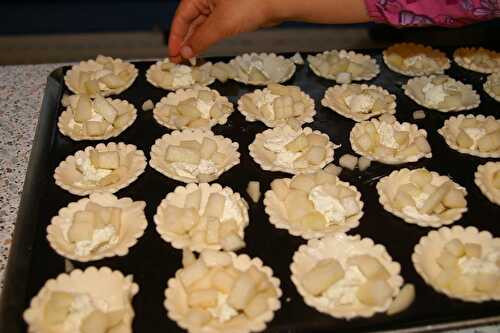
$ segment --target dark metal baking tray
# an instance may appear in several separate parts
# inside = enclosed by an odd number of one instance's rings
[[[428,110],[425,120],[412,120],[412,112],[421,108],[403,94],[401,85],[407,80],[404,76],[389,71],[383,63],[380,50],[362,50],[376,58],[381,67],[381,74],[370,82],[382,86],[397,96],[397,118],[401,121],[410,121],[427,130],[434,157],[406,165],[391,166],[375,163],[365,172],[343,170],[341,179],[348,181],[360,190],[365,206],[360,226],[348,233],[372,238],[377,242],[385,245],[392,257],[401,264],[404,280],[416,286],[417,299],[409,309],[395,316],[380,314],[368,319],[338,320],[305,305],[290,279],[289,267],[294,251],[306,241],[273,227],[268,221],[262,202],[249,205],[251,221],[245,232],[246,247],[240,251],[263,259],[264,263],[272,268],[281,281],[283,293],[282,306],[268,326],[267,332],[371,332],[378,331],[419,332],[500,322],[500,302],[487,302],[476,304],[453,300],[427,286],[417,274],[410,260],[413,248],[420,238],[432,230],[408,224],[384,210],[378,202],[375,186],[378,179],[399,168],[424,166],[445,175],[467,188],[468,211],[456,224],[476,227],[500,235],[497,224],[500,216],[500,208],[487,200],[473,182],[476,166],[489,160],[461,154],[449,148],[436,131],[450,115]],[[56,125],[58,116],[63,110],[60,101],[63,93],[69,93],[63,82],[64,73],[69,68],[65,67],[56,70],[49,76],[27,174],[7,271],[0,312],[0,332],[11,333],[26,332],[26,325],[22,319],[22,313],[29,305],[30,300],[49,278],[54,278],[65,270],[64,259],[51,249],[46,239],[46,228],[52,216],[68,203],[80,199],[55,185],[52,175],[55,168],[65,157],[96,142],[75,142],[59,133]],[[155,230],[153,216],[161,200],[176,187],[183,184],[165,177],[148,166],[144,174],[135,182],[116,194],[147,202],[146,213],[149,224],[144,235],[125,257],[116,257],[85,264],[74,262],[75,267],[106,266],[134,275],[134,279],[140,286],[140,291],[133,301],[135,311],[134,332],[175,332],[181,329],[168,318],[162,303],[167,280],[181,267],[181,252],[162,240]],[[241,163],[221,176],[216,182],[242,193],[248,200],[245,189],[249,180],[259,180],[263,191],[268,190],[271,180],[290,176],[283,173],[263,171],[248,154],[248,146],[257,134],[266,129],[262,123],[248,123],[240,113],[236,111],[230,116],[228,124],[215,126],[214,132],[230,138],[240,144]],[[156,104],[166,92],[147,83],[144,75],[151,62],[136,62],[140,75],[130,89],[118,96],[134,104],[138,110],[138,117],[135,123],[115,140],[134,144],[144,151],[148,159],[151,146],[155,140],[170,131],[155,122],[150,111],[141,111],[141,104],[151,98]],[[298,85],[315,99],[318,112],[310,127],[328,133],[333,142],[343,145],[335,153],[336,158],[351,151],[348,136],[354,123],[321,106],[320,101],[325,91],[333,82],[316,77],[306,66],[298,66],[297,72],[288,83]],[[482,85],[486,76],[468,71],[453,64],[447,74],[471,85],[481,94],[482,106],[467,113],[491,115],[498,113],[499,104],[483,92]],[[235,103],[240,96],[254,88],[231,81],[223,84],[217,82],[211,86]]]

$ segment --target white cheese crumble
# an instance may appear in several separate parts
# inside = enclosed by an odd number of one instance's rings
[[[225,221],[233,219],[236,221],[241,221],[242,217],[240,209],[238,205],[235,200],[234,201],[231,195],[229,195],[225,194],[225,201],[224,205],[222,218],[221,221]]]
[[[301,53],[296,52],[290,59],[293,63],[298,65],[302,65],[304,64],[304,60],[300,54]]]
[[[208,160],[202,159],[199,164],[194,164],[183,162],[174,162],[170,164],[172,170],[180,176],[192,179],[194,179],[200,174],[215,174],[218,170],[216,164],[212,160]]]
[[[170,71],[173,77],[172,85],[175,87],[176,86],[189,86],[195,83],[192,74],[192,70],[189,66],[183,65],[175,65]]]
[[[214,317],[220,322],[222,323],[230,319],[238,314],[237,310],[236,310],[230,306],[227,302],[228,295],[218,292],[217,295],[217,304],[215,307],[209,308],[207,309],[210,314]]]
[[[338,199],[332,196],[325,190],[324,186],[320,185],[313,188],[310,192],[308,197],[312,202],[316,210],[320,212],[325,217],[328,222],[336,224],[342,224],[345,220],[346,215],[346,211],[344,207]]]
[[[483,128],[465,128],[464,131],[473,141],[473,145],[472,145],[471,149],[475,149],[477,147],[477,143],[479,139],[486,135],[486,130]]]
[[[367,281],[367,280],[357,266],[352,265],[345,267],[345,274],[343,278],[337,282],[333,284],[330,288],[325,291],[322,297],[326,299],[330,306],[346,305],[350,305],[355,304],[359,302],[356,295],[358,289],[360,285]]]
[[[103,169],[97,168],[93,165],[88,157],[84,156],[76,159],[76,163],[77,167],[83,175],[82,181],[74,183],[78,186],[90,183],[95,183],[107,176],[113,171],[109,169]]]
[[[62,326],[64,333],[71,333],[80,332],[80,327],[83,320],[86,317],[95,310],[96,310],[96,306],[94,305],[90,296],[85,294],[78,294],[74,299],[70,306],[69,312]]]
[[[433,59],[429,57],[424,54],[418,54],[407,58],[405,58],[403,62],[406,67],[415,67],[416,69],[431,68],[435,68],[437,67],[437,63]]]
[[[443,85],[434,85],[433,83],[429,82],[422,88],[422,91],[424,95],[425,100],[429,105],[433,106],[437,105],[445,100],[445,98],[447,95],[444,89]]]
[[[276,135],[267,139],[264,143],[264,148],[276,153],[276,159],[274,162],[274,164],[284,167],[292,167],[294,162],[300,155],[300,153],[294,153],[287,150],[285,146],[296,138],[300,134],[287,126],[281,133],[277,133]]]
[[[489,252],[480,258],[470,257],[464,256],[459,259],[458,264],[460,268],[464,274],[481,274],[479,273],[500,275],[500,269],[497,265],[497,262],[500,257],[500,251],[494,250]]]
[[[107,225],[106,227],[93,230],[92,240],[88,240],[80,241],[75,244],[75,254],[81,256],[85,256],[91,253],[95,249],[101,246],[107,246],[115,244],[118,242],[118,237],[116,233],[115,227],[111,225]]]
[[[376,129],[379,136],[380,143],[384,146],[391,148],[395,148],[395,149],[399,148],[399,144],[397,142],[394,137],[394,129],[392,125],[385,122],[380,122],[380,123],[377,129]]]
[[[375,100],[372,96],[365,94],[354,94],[348,96],[344,98],[345,104],[349,107],[352,112],[359,113],[367,113],[371,111],[375,102]]]
[[[202,118],[206,119],[210,118],[210,111],[212,107],[215,103],[215,101],[206,102],[198,98],[196,106],[199,111],[200,111]]]

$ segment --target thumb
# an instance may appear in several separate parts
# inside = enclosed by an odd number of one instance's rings
[[[181,54],[183,58],[189,59],[198,55],[207,49],[207,48],[226,37],[232,34],[231,29],[227,24],[223,24],[224,20],[218,19],[216,15],[210,15],[202,24],[195,28],[191,35],[184,43],[181,49]]]

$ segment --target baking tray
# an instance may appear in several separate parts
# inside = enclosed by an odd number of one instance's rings
[[[246,247],[238,252],[259,257],[272,268],[280,280],[283,293],[281,308],[267,327],[267,332],[415,332],[432,331],[500,322],[500,302],[468,303],[451,299],[434,291],[417,274],[410,260],[411,254],[420,237],[426,235],[431,229],[408,224],[384,210],[379,203],[375,187],[377,180],[394,170],[405,167],[415,168],[424,166],[445,175],[467,188],[468,211],[456,224],[466,226],[473,225],[498,237],[499,207],[489,202],[474,184],[474,173],[477,165],[488,160],[461,154],[449,148],[437,131],[450,115],[428,110],[426,119],[414,121],[411,114],[420,107],[403,94],[402,85],[408,78],[388,70],[381,59],[381,50],[361,50],[377,58],[382,73],[368,83],[380,85],[397,96],[397,118],[401,121],[410,121],[427,130],[434,157],[414,163],[392,166],[375,163],[365,172],[344,170],[340,178],[358,187],[365,204],[360,226],[348,233],[372,238],[385,246],[392,257],[401,264],[404,280],[416,286],[417,296],[413,305],[403,313],[393,316],[378,314],[368,319],[338,320],[305,305],[290,279],[289,267],[294,252],[305,240],[292,236],[286,230],[278,230],[269,223],[262,201],[257,204],[250,203],[250,223],[245,232]],[[30,300],[48,280],[65,271],[65,260],[51,249],[46,239],[46,227],[59,209],[81,198],[71,194],[56,186],[52,174],[57,165],[68,155],[98,142],[75,142],[59,133],[57,127],[57,117],[63,110],[60,101],[63,93],[69,93],[63,82],[64,73],[69,69],[65,66],[51,73],[48,80],[26,178],[7,270],[0,312],[0,332],[17,333],[26,331],[26,325],[22,319],[22,313],[29,305]],[[181,330],[166,314],[163,303],[167,281],[181,266],[181,251],[173,248],[161,239],[155,228],[153,217],[161,200],[182,183],[169,179],[148,166],[144,174],[135,182],[116,194],[121,197],[126,196],[147,202],[146,213],[149,224],[144,235],[125,257],[114,257],[90,263],[73,262],[75,268],[84,268],[92,265],[105,266],[133,275],[141,290],[132,302],[135,310],[134,332],[176,332]],[[228,124],[215,126],[213,131],[240,143],[241,163],[221,176],[217,182],[239,192],[250,202],[245,192],[249,180],[260,180],[262,191],[268,190],[271,180],[291,176],[284,173],[263,171],[249,156],[248,149],[256,134],[266,129],[262,123],[248,123],[240,113],[236,111],[230,116]],[[151,62],[135,62],[140,74],[133,86],[117,97],[133,103],[139,111],[137,121],[119,137],[109,141],[121,141],[134,144],[145,153],[149,161],[149,151],[155,140],[170,131],[155,122],[151,111],[141,111],[141,104],[151,98],[156,104],[166,92],[147,83],[145,73]],[[316,77],[306,66],[298,66],[297,72],[288,83],[298,85],[314,98],[318,112],[311,127],[329,134],[332,141],[342,145],[335,153],[335,162],[343,153],[352,153],[348,139],[353,122],[321,106],[320,101],[325,91],[334,82]],[[463,82],[472,84],[481,96],[481,106],[467,113],[491,115],[498,113],[499,104],[483,92],[482,85],[486,75],[470,72],[453,64],[447,73]],[[228,97],[236,105],[237,98],[255,88],[230,81],[223,84],[216,81],[211,87]],[[443,49],[451,56],[452,49]],[[228,59],[220,58],[211,61]]]

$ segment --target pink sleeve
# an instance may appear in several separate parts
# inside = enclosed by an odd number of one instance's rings
[[[369,15],[375,22],[384,23],[399,27],[422,26],[427,26],[434,25],[448,27],[458,27],[480,21],[490,20],[500,16],[500,0],[365,0]]]

